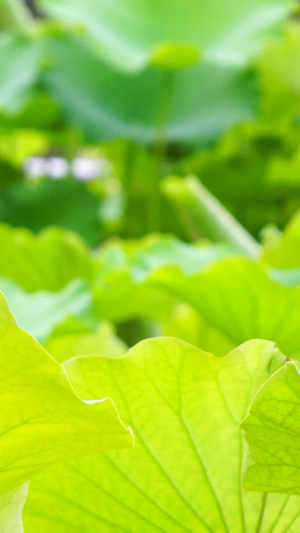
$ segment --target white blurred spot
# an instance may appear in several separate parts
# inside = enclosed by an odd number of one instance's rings
[[[53,179],[62,179],[70,174],[79,180],[86,181],[105,176],[111,171],[111,163],[105,159],[99,159],[77,158],[70,164],[64,157],[51,157],[47,158],[39,157],[32,157],[27,159],[24,168],[25,174],[29,177],[35,177],[47,176]]]

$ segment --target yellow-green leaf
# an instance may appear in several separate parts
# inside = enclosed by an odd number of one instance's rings
[[[73,385],[81,396],[87,398],[110,395],[115,397],[123,419],[133,427],[137,443],[133,450],[116,451],[73,461],[45,472],[32,481],[24,515],[25,533],[95,533],[171,533],[258,533],[263,505],[265,510],[260,531],[264,533],[283,533],[285,524],[299,511],[299,499],[272,495],[264,505],[264,495],[243,492],[241,476],[245,450],[239,425],[246,413],[254,395],[271,373],[286,361],[271,342],[255,340],[244,344],[223,358],[216,357],[175,339],[166,338],[144,341],[119,359],[110,359],[96,356],[76,358],[64,364]],[[300,519],[289,529],[289,533],[299,533]],[[277,519],[278,527],[272,528]]]
[[[69,458],[114,448],[132,447],[133,439],[131,433],[123,426],[113,403],[110,399],[99,400],[100,396],[95,397],[91,405],[84,402],[75,394],[62,367],[27,333],[18,327],[2,294],[0,294],[0,447],[0,494],[9,491],[45,468],[56,463],[62,462]]]

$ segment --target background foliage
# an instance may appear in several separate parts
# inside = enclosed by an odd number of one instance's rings
[[[286,0],[213,0],[209,2],[172,0],[136,0],[42,0],[35,2],[0,0],[0,291],[0,391],[1,395],[0,436],[0,530],[9,533],[65,533],[130,532],[299,533],[299,511],[300,329],[300,47],[299,6]]]

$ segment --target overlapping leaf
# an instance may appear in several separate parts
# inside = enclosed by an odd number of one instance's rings
[[[9,310],[2,293],[0,299],[0,387],[1,399],[0,434],[1,451],[0,466],[0,495],[16,487],[44,468],[63,461],[68,458],[118,447],[132,446],[132,436],[121,423],[114,405],[110,399],[91,402],[95,405],[88,405],[80,400],[71,387],[63,368],[28,334],[19,328]]]
[[[249,414],[241,426],[245,431],[251,454],[248,461],[248,466],[245,476],[245,487],[249,490],[272,492],[277,492],[300,495],[300,456],[299,452],[300,434],[300,379],[299,372],[293,363],[287,363],[284,367],[275,373],[265,384],[254,400]]]

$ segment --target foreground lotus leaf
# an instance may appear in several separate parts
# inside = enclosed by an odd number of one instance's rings
[[[122,424],[114,405],[110,399],[92,402],[93,406],[86,404],[75,394],[62,367],[27,333],[19,328],[9,310],[5,298],[0,293],[0,396],[1,400],[0,421],[0,444],[1,448],[0,465],[0,495],[19,485],[44,468],[69,458],[113,448],[132,446],[132,435]]]
[[[111,395],[115,397],[123,419],[133,427],[137,443],[133,450],[111,452],[92,457],[80,459],[46,471],[31,482],[29,496],[24,513],[25,533],[67,533],[90,532],[175,533],[239,533],[246,532],[282,533],[286,525],[299,511],[299,498],[274,495],[265,503],[263,494],[243,492],[241,476],[245,450],[239,424],[246,414],[254,395],[271,373],[284,364],[285,359],[271,342],[256,340],[248,342],[221,359],[178,340],[165,338],[144,341],[118,360],[96,356],[76,358],[65,363],[71,383],[83,398]],[[300,521],[298,517],[288,531],[292,533],[299,533]]]
[[[248,466],[245,476],[245,488],[258,491],[275,492],[281,492],[300,495],[300,377],[296,366],[289,361],[285,366],[276,372],[265,384],[255,399],[250,409],[250,413],[242,424],[250,449],[251,454],[248,461]]]

